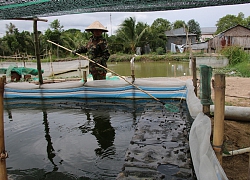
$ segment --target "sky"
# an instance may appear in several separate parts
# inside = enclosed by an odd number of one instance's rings
[[[116,34],[115,33],[121,23],[127,18],[131,17],[135,17],[136,22],[142,22],[146,23],[150,25],[158,18],[162,18],[167,20],[172,23],[178,20],[182,20],[187,23],[189,20],[193,19],[200,24],[200,27],[214,27],[219,19],[229,14],[238,16],[238,13],[242,12],[246,17],[250,16],[250,3],[246,4],[237,5],[217,6],[199,8],[196,8],[180,10],[163,11],[145,12],[107,12],[91,13],[75,14],[59,16],[39,17],[41,19],[47,19],[49,22],[38,21],[38,30],[44,32],[49,28],[50,23],[57,19],[59,20],[64,30],[70,29],[72,28],[79,29],[83,32],[85,28],[95,21],[99,21],[101,23],[109,30],[108,35]],[[19,30],[19,32],[26,31],[33,32],[33,21],[13,20],[0,20],[0,37],[5,35],[6,28],[6,24],[9,24],[11,21]]]

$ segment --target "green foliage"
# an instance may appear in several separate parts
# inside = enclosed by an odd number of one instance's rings
[[[239,15],[238,16],[232,15],[229,14],[219,19],[216,24],[217,30],[215,34],[218,34],[226,30],[239,24],[240,25],[250,28],[250,15],[248,18],[244,18],[244,14],[241,12],[237,14]]]
[[[61,32],[63,30],[63,26],[61,24],[60,26],[60,21],[57,19],[54,20],[54,21],[50,23],[50,26],[55,32],[56,30]]]
[[[157,32],[157,33],[161,33],[167,31],[167,30],[171,30],[171,23],[167,20],[162,18],[158,18],[155,20],[154,21],[151,26],[151,28]]]
[[[115,35],[109,37],[108,34],[103,34],[106,38],[108,42],[109,48],[111,54],[118,54],[115,57],[110,59],[110,61],[129,61],[135,52],[136,47],[142,47],[142,54],[144,54],[145,45],[150,48],[150,55],[136,56],[136,60],[141,61],[150,60],[154,61],[163,60],[175,60],[188,59],[188,55],[184,54],[176,56],[170,53],[165,54],[165,48],[167,40],[165,33],[165,31],[174,28],[183,28],[184,26],[189,28],[189,32],[197,34],[197,39],[200,32],[199,24],[193,19],[189,20],[186,26],[185,21],[179,20],[175,21],[172,25],[167,19],[158,18],[153,22],[151,26],[142,22],[136,22],[136,18],[129,17],[124,20]],[[46,55],[50,51],[55,58],[64,58],[71,55],[71,53],[53,45],[46,40],[50,40],[72,50],[76,49],[87,43],[89,38],[92,34],[89,32],[82,32],[78,29],[71,29],[64,31],[62,26],[57,19],[50,24],[50,29],[45,30],[45,33],[39,32],[39,39],[40,55]],[[6,26],[6,35],[2,38],[0,38],[0,54],[7,56],[17,54],[24,55],[35,55],[34,46],[34,34],[26,31],[20,33],[14,24],[11,23]],[[226,28],[230,27],[236,23],[242,23],[245,27],[250,27],[250,17],[244,18],[244,13],[239,13],[238,16],[230,15],[221,18],[219,24],[222,28]],[[230,59],[230,65],[242,63],[243,59],[247,59],[247,56],[242,53],[240,48],[235,50],[231,49],[224,52]],[[242,69],[249,66],[248,65],[237,68]],[[197,53],[196,56],[197,56],[204,53]]]
[[[229,65],[231,66],[235,65],[244,61],[248,61],[250,57],[250,55],[244,51],[241,47],[237,46],[229,46],[227,47],[226,47],[222,49],[221,53],[229,59]]]
[[[223,73],[229,76],[237,76],[246,77],[250,77],[250,54],[244,51],[241,47],[235,46],[231,46],[223,49],[221,53],[226,57],[229,59],[229,66],[226,67],[221,69],[217,69],[215,72]]]
[[[156,49],[156,53],[159,55],[161,55],[165,54],[165,50],[161,47],[159,47]]]
[[[183,28],[185,26],[186,27],[187,26],[185,22],[186,21],[180,20],[176,20],[173,24],[173,29]]]
[[[246,77],[250,77],[250,60],[246,61],[243,61],[243,62],[236,65],[235,67],[241,74],[241,76]]]
[[[187,24],[188,26],[189,32],[195,34],[196,34],[196,40],[199,41],[200,40],[201,32],[200,26],[198,22],[197,23],[194,19],[190,19],[192,20],[189,20]]]
[[[133,17],[129,17],[131,18],[126,18],[122,23],[116,33],[117,33],[115,40],[116,40],[116,43],[122,43],[123,48],[123,52],[131,54],[134,54],[137,46],[143,46],[147,41],[147,37],[145,34],[147,31],[149,27],[148,25],[142,22],[138,22],[136,25],[136,19]]]

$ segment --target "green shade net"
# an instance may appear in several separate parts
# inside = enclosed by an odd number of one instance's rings
[[[174,0],[128,0],[93,0],[22,0],[24,1],[16,0],[10,0],[6,1],[0,1],[0,19],[8,19],[33,17],[44,16],[56,16],[61,15],[82,13],[97,12],[136,12],[157,11],[161,11],[181,9],[185,9],[202,7],[213,6],[228,5],[250,3],[250,0]]]
[[[9,67],[5,69],[3,68],[2,67],[2,71],[5,71],[6,75],[7,76],[11,76],[11,72],[15,72],[19,74],[20,75],[28,75],[26,74],[34,75],[38,75],[38,70],[33,68],[19,67],[15,67],[17,66],[10,65]],[[42,73],[44,72],[42,69]]]
[[[177,113],[180,111],[180,107],[176,106],[178,105],[170,104],[165,104],[164,107],[168,112]]]

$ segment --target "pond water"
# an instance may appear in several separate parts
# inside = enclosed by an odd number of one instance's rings
[[[135,76],[137,78],[158,77],[172,77],[189,76],[192,74],[191,70],[189,67],[189,62],[187,61],[162,61],[160,62],[135,62],[134,66]],[[109,63],[107,64],[109,69],[117,73],[122,76],[131,76],[131,67],[130,62],[119,62],[117,63]],[[81,73],[76,71],[72,72],[63,74],[61,74],[54,77],[81,77]]]
[[[134,127],[144,108],[146,100],[141,101],[123,100],[114,102],[109,100],[81,100],[77,99],[73,100],[66,99],[64,100],[48,100],[44,101],[36,100],[31,100],[5,101],[4,122],[5,120],[5,145],[10,157],[6,160],[7,164],[7,173],[11,179],[20,180],[61,179],[59,180],[70,179],[114,179],[123,168],[125,152],[129,144],[134,133]]]
[[[6,160],[9,179],[18,180],[54,180],[58,179],[62,180],[83,179],[102,179],[106,180],[115,179],[123,167],[125,154],[135,130],[135,126],[141,115],[147,102],[155,103],[155,106],[159,106],[159,102],[152,100],[95,100],[73,99],[49,100],[44,101],[32,99],[34,100],[23,100],[5,101],[4,119],[5,133],[5,147],[9,154],[9,158]],[[135,63],[135,75],[137,78],[144,77],[176,77],[186,75],[191,75],[191,71],[187,62],[181,62],[143,62]],[[131,70],[129,61],[122,63],[109,63],[107,67],[123,76],[131,76]],[[78,76],[80,72],[72,72],[59,77],[65,77]]]

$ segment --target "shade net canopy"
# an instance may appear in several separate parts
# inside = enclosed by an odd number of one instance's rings
[[[27,18],[41,17],[52,16],[56,16],[70,14],[74,14],[96,12],[135,12],[158,11],[163,11],[181,9],[197,8],[202,7],[213,6],[230,5],[239,4],[250,3],[250,0],[4,0],[0,0],[0,19],[4,20],[4,19]]]

